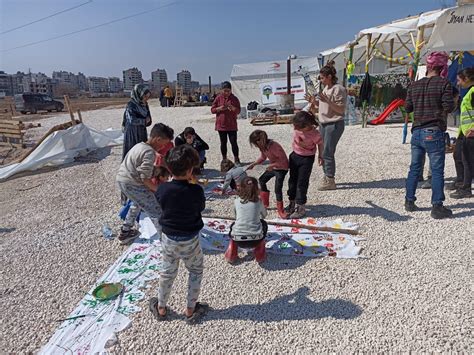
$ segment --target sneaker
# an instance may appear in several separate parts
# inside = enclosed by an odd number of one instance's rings
[[[445,184],[446,191],[447,190],[457,190],[463,187],[463,182],[457,182],[455,181],[447,184]]]
[[[431,212],[431,217],[435,219],[441,219],[448,218],[452,217],[453,211],[445,207],[442,205],[433,205]]]
[[[408,212],[413,212],[418,210],[418,208],[415,203],[416,202],[412,201],[405,200],[405,210]]]
[[[125,245],[130,244],[139,234],[139,232],[137,230],[133,229],[126,231],[122,228],[119,236],[118,237],[120,244]]]
[[[469,198],[473,196],[472,193],[473,192],[469,189],[466,189],[458,188],[455,192],[451,193],[450,196],[451,198],[456,199]]]
[[[428,178],[427,180],[422,183],[424,184],[421,184],[421,189],[431,189],[432,185],[431,184],[431,178]]]
[[[289,203],[284,209],[284,210],[288,215],[292,214],[295,210],[295,201],[289,201]]]
[[[305,209],[304,205],[296,205],[296,207],[294,211],[289,217],[291,219],[299,219],[304,217],[306,213],[306,209]]]
[[[324,176],[322,180],[321,179],[321,183],[318,187],[317,190],[321,191],[336,190],[336,188],[335,179],[330,177]]]
[[[241,167],[242,165],[240,159],[236,158],[235,161],[235,166],[237,167]]]

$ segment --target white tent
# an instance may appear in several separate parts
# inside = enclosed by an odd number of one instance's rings
[[[256,101],[271,106],[276,104],[275,96],[286,91],[286,77],[287,73],[286,60],[279,61],[239,64],[234,65],[231,74],[231,80],[233,92],[240,100],[241,106],[245,107],[250,101]],[[295,103],[301,103],[306,90],[303,77],[297,72],[301,69],[307,72],[311,77],[315,77],[319,71],[319,66],[317,57],[304,57],[291,60],[291,68],[292,92],[295,93]]]
[[[448,9],[436,20],[433,32],[425,49],[433,50],[454,51],[469,51],[474,50],[474,4],[467,4],[452,9]]]

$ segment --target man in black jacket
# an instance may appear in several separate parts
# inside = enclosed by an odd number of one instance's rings
[[[209,149],[208,144],[195,132],[194,128],[190,127],[186,127],[182,133],[175,137],[175,146],[179,146],[182,145],[187,144],[191,146],[198,152],[200,160],[200,169],[203,169],[206,162],[205,151]]]

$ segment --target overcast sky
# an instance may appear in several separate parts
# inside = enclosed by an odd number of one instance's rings
[[[141,70],[145,79],[149,79],[153,70],[164,67],[167,71],[169,80],[175,80],[177,72],[184,68],[190,70],[193,80],[206,82],[209,74],[216,83],[229,78],[233,64],[286,59],[289,54],[316,56],[322,50],[334,47],[352,39],[359,30],[410,15],[439,8],[444,5],[450,5],[455,1],[443,0],[276,0],[272,1],[256,0],[97,0],[86,3],[90,0],[0,0],[0,69],[10,73],[22,71],[44,72],[49,75],[55,70],[80,71],[89,76],[122,76],[122,70],[134,66]],[[58,39],[17,49],[12,48],[62,35],[158,7],[166,4],[171,5],[136,17]],[[2,33],[74,6],[78,8],[7,33]]]

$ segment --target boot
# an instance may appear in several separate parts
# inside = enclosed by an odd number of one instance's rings
[[[296,207],[294,211],[289,217],[289,218],[294,219],[299,219],[304,217],[306,213],[306,210],[304,205],[296,205]]]
[[[261,191],[260,194],[260,198],[265,208],[268,208],[269,206],[269,202],[270,192],[266,191]]]
[[[412,201],[405,200],[405,209],[407,212],[411,212],[419,210],[418,209],[418,208],[415,203],[416,202]]]
[[[295,201],[290,199],[289,204],[284,210],[287,214],[288,215],[293,213],[295,209]]]
[[[446,190],[456,190],[463,187],[463,182],[453,181],[455,182],[453,182],[446,184],[445,185]]]
[[[452,217],[452,210],[449,209],[445,207],[441,204],[442,205],[433,205],[431,212],[431,217],[435,219],[442,219]]]
[[[451,198],[456,199],[468,198],[472,197],[472,193],[470,189],[468,188],[469,189],[458,188],[455,192],[451,193],[450,196]]]
[[[227,249],[225,253],[225,259],[228,263],[232,264],[237,260],[238,256],[238,247],[236,242],[232,239],[230,239],[228,248]]]
[[[263,239],[254,249],[255,260],[259,263],[261,263],[265,261],[266,257],[266,249],[265,245],[266,245],[265,239]]]
[[[124,230],[122,226],[120,233],[118,237],[119,242],[123,245],[127,245],[131,243],[139,234],[139,232],[135,229],[132,228],[128,230]]]
[[[321,191],[336,190],[336,188],[335,179],[327,176],[324,176],[322,180],[320,185],[318,186],[317,190]]]
[[[277,207],[278,216],[283,219],[286,219],[288,217],[288,213],[284,210],[283,203],[283,201],[277,201],[276,205]]]
[[[421,184],[421,189],[431,189],[432,185],[431,184],[431,177],[428,177],[426,181],[423,182],[423,184]]]

